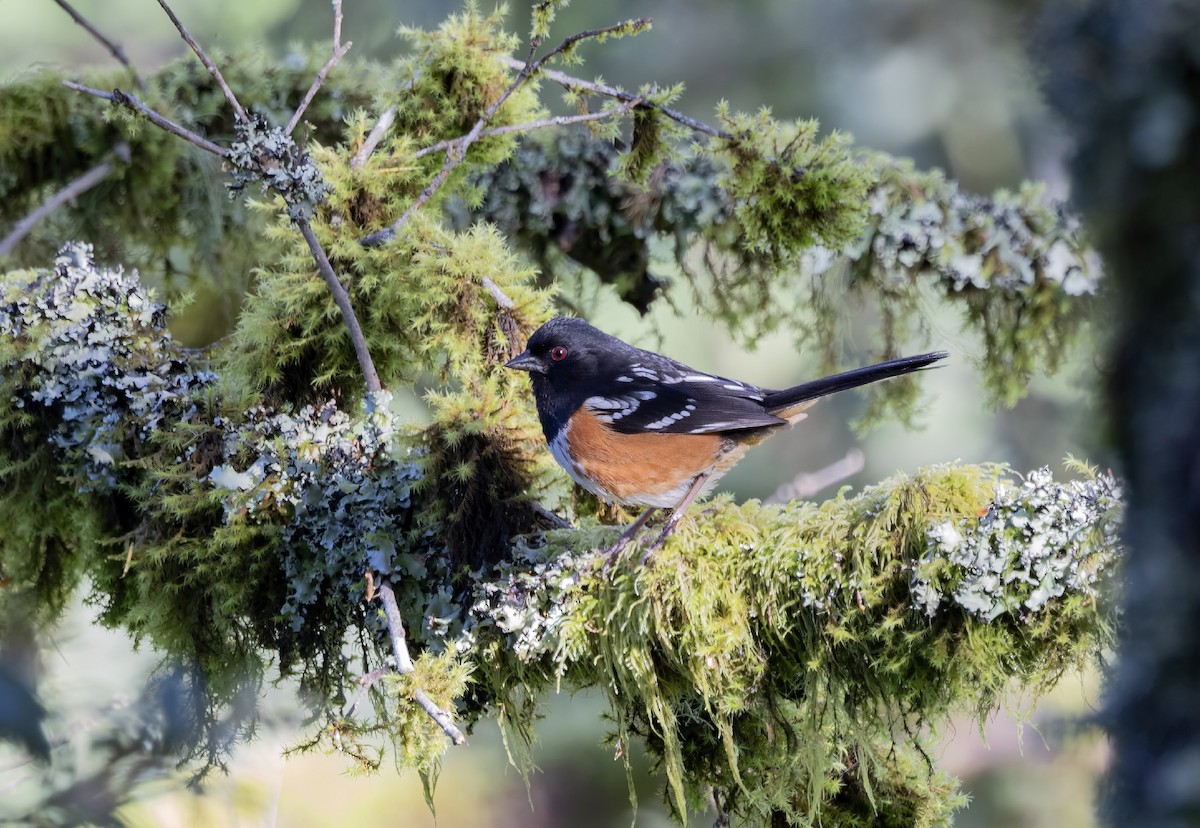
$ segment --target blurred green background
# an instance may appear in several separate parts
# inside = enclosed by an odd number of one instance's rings
[[[850,131],[858,144],[914,158],[920,167],[941,166],[968,190],[986,192],[1031,178],[1046,181],[1053,195],[1069,196],[1062,158],[1067,143],[1040,100],[1036,69],[1028,56],[1027,5],[1015,0],[617,0],[603,4],[578,2],[559,15],[554,34],[562,35],[629,17],[652,16],[656,26],[642,37],[583,47],[584,73],[632,89],[646,82],[687,84],[679,109],[704,121],[721,98],[746,111],[769,105],[779,117],[818,117],[825,128]],[[604,741],[603,701],[590,696],[552,698],[536,755],[541,771],[526,784],[506,763],[497,729],[484,722],[465,747],[448,754],[438,785],[436,819],[425,806],[416,774],[353,778],[339,757],[281,757],[301,728],[288,686],[264,700],[275,725],[237,753],[227,778],[211,780],[202,797],[182,793],[177,779],[146,780],[142,798],[123,813],[133,825],[272,825],[625,826],[632,820],[623,767]],[[1035,378],[1029,396],[1010,411],[987,408],[972,367],[972,347],[953,315],[934,316],[933,345],[953,353],[949,367],[922,376],[926,399],[919,432],[886,425],[860,437],[846,425],[860,411],[861,400],[849,394],[822,403],[799,429],[751,455],[722,484],[740,497],[766,497],[797,475],[821,469],[861,449],[863,470],[841,482],[859,488],[894,472],[946,460],[1009,462],[1018,471],[1058,462],[1069,453],[1101,462],[1092,398],[1097,361],[1087,345],[1080,346],[1056,378]],[[1069,678],[1020,728],[1014,715],[1000,713],[981,732],[966,718],[944,729],[935,763],[960,776],[974,802],[957,820],[960,826],[1091,826],[1093,793],[1107,753],[1098,737],[1079,734],[1072,720],[1088,714],[1096,696],[1096,677]],[[593,297],[592,321],[624,338],[714,371],[772,387],[800,382],[816,368],[785,336],[767,339],[751,354],[706,323],[660,303],[647,321],[603,291]],[[72,732],[122,696],[134,695],[156,660],[151,652],[135,653],[125,636],[94,627],[90,609],[81,605],[58,630],[46,653],[45,703],[60,712],[55,736]],[[215,49],[252,44],[282,56],[291,43],[329,40],[331,16],[328,0],[176,0],[174,7],[200,42]],[[38,66],[111,65],[107,54],[51,0],[0,0],[0,79],[7,82]],[[147,71],[186,50],[155,0],[78,0],[73,4]],[[460,6],[423,0],[345,0],[344,34],[358,56],[390,61],[404,46],[393,34],[402,23],[431,27]],[[657,794],[664,781],[644,772],[638,777],[639,826],[669,825]],[[527,32],[528,3],[510,4],[510,29]],[[0,790],[19,784],[26,769],[7,769],[0,760]]]

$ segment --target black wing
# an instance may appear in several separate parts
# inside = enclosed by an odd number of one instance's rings
[[[629,365],[626,371],[605,386],[601,392],[585,400],[584,405],[618,432],[629,434],[648,432],[704,434],[776,426],[787,422],[764,410],[762,400],[767,391],[745,383],[700,372],[656,354],[642,352],[644,358]]]

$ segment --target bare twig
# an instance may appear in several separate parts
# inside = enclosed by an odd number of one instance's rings
[[[380,579],[379,592],[392,642],[397,671],[403,674],[412,674],[415,670],[407,649],[404,626],[390,581],[385,577]],[[455,745],[465,744],[465,735],[453,722],[451,715],[436,704],[419,686],[413,690],[414,699],[450,738]]]
[[[296,127],[305,111],[320,88],[329,72],[351,48],[352,42],[347,42],[337,48],[330,58],[318,73],[312,85],[286,127],[284,132],[290,135]]]
[[[540,75],[568,89],[578,89],[627,102],[634,101],[639,97],[632,93],[607,85],[571,76],[557,70],[543,69]],[[644,105],[655,108],[665,116],[696,132],[727,140],[735,137],[726,131],[711,126],[670,108],[650,103]],[[516,68],[522,65],[521,61],[503,56],[500,61],[510,68]]]
[[[139,89],[146,90],[145,82],[129,60],[121,46],[103,35],[69,4],[63,0],[53,0],[56,4],[66,12],[74,21],[88,32],[95,39],[108,50],[115,59],[132,72],[134,81]]]
[[[786,503],[791,501],[810,498],[822,490],[845,480],[861,471],[865,466],[865,458],[861,449],[851,448],[843,458],[814,472],[801,473],[788,482],[781,485],[764,503]]]
[[[9,255],[18,242],[27,235],[43,219],[57,208],[97,185],[111,174],[115,168],[114,157],[127,164],[130,160],[130,149],[127,143],[121,142],[115,146],[113,152],[101,162],[67,184],[15,225],[11,231],[0,242],[0,257]]]
[[[488,276],[485,275],[480,278],[483,285],[496,302],[499,307],[504,310],[510,311],[515,308],[515,303]]]
[[[503,126],[485,130],[479,133],[480,138],[516,132],[524,132],[538,129],[600,120],[624,115],[643,102],[639,97],[613,109],[570,116],[558,116],[537,121]],[[446,140],[422,149],[412,156],[415,159],[449,147],[462,139],[457,138]]]
[[[446,148],[446,159],[443,166],[430,182],[397,220],[387,228],[368,235],[361,239],[361,243],[367,247],[379,246],[394,238],[400,229],[406,224],[413,214],[431,198],[447,179],[450,173],[462,161],[462,156],[455,157],[455,147]]]
[[[116,88],[110,93],[70,81],[63,81],[64,86],[132,109],[140,113],[157,126],[183,139],[208,152],[224,157],[229,156],[229,151],[188,130],[149,108],[135,96]]]
[[[295,129],[306,110],[324,82],[328,74],[332,69],[351,48],[352,42],[341,44],[342,12],[342,0],[333,0],[334,15],[333,52],[329,59],[320,70],[302,101],[285,128],[285,134],[290,135]]]
[[[348,292],[337,277],[325,252],[307,219],[300,217],[296,222],[340,311],[351,338],[369,392],[377,392],[383,389],[371,357],[363,333],[353,309]]]
[[[244,121],[248,120],[246,112],[230,88],[215,64],[194,39],[170,6],[165,0],[158,0],[159,4],[167,14],[185,41],[192,49],[212,76],[217,82],[239,120]]]
[[[572,528],[570,523],[565,519],[540,504],[536,502],[532,504],[534,512],[559,528],[567,529]]]
[[[358,706],[374,684],[382,678],[392,672],[392,668],[386,665],[362,676],[358,679],[359,689],[344,713],[343,718],[349,719],[353,717]]]
[[[371,234],[361,240],[364,246],[378,246],[392,239],[409,220],[413,214],[431,198],[444,183],[452,172],[465,158],[468,149],[479,137],[499,109],[513,94],[531,78],[540,72],[547,62],[585,39],[598,37],[626,29],[631,26],[644,28],[650,24],[650,18],[642,18],[635,21],[628,21],[597,29],[584,31],[570,36],[553,49],[535,60],[532,56],[537,44],[531,48],[530,59],[521,64],[517,76],[510,84],[484,111],[468,133],[450,142],[445,149],[446,157],[443,166],[417,198],[393,224],[383,230]]]
[[[388,107],[379,117],[378,121],[350,162],[351,170],[356,171],[362,167],[373,153],[394,122],[397,112],[396,107]]]

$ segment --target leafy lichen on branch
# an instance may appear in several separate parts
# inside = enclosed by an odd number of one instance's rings
[[[640,735],[660,759],[681,817],[711,790],[736,819],[940,825],[958,803],[953,783],[924,764],[915,730],[955,705],[990,710],[1012,675],[1040,690],[1108,639],[1096,596],[1116,547],[1110,530],[1119,496],[1104,476],[1068,490],[1036,472],[1029,487],[1002,488],[1002,469],[942,466],[819,506],[714,503],[683,526],[654,567],[598,578],[593,553],[613,532],[598,525],[543,533],[532,500],[552,491],[543,443],[521,379],[499,367],[550,312],[550,296],[489,226],[450,231],[430,209],[417,210],[387,247],[367,251],[357,240],[411,208],[442,163],[440,193],[474,209],[494,165],[531,191],[530,235],[611,230],[589,257],[603,261],[613,248],[643,250],[650,234],[673,235],[681,262],[700,238],[709,258],[694,287],[710,313],[760,331],[787,321],[811,326],[833,350],[844,335],[826,319],[802,316],[792,301],[798,275],[838,288],[815,246],[846,255],[848,283],[881,297],[889,348],[922,286],[965,300],[1010,382],[1022,384],[1034,353],[1049,363],[1099,274],[1069,219],[1032,190],[975,202],[939,177],[854,152],[840,136],[820,137],[815,124],[723,113],[710,145],[679,152],[680,121],[664,108],[680,90],[646,88],[622,99],[636,115],[631,153],[616,153],[610,121],[591,139],[560,139],[573,157],[533,159],[504,128],[545,120],[536,84],[518,84],[496,55],[516,48],[499,21],[470,7],[433,32],[406,31],[415,52],[392,70],[344,64],[339,93],[307,113],[315,128],[303,154],[265,120],[244,121],[239,138],[212,83],[177,66],[155,80],[184,122],[232,141],[241,170],[286,195],[252,205],[246,236],[269,244],[236,330],[208,359],[171,343],[163,314],[132,276],[97,267],[86,247],[64,249],[65,274],[10,274],[0,326],[0,477],[19,483],[0,498],[0,577],[14,579],[3,597],[35,593],[52,607],[85,578],[107,621],[197,664],[205,675],[206,720],[273,669],[298,674],[329,722],[315,740],[372,766],[371,740],[391,738],[400,759],[431,775],[446,739],[409,698],[418,687],[467,722],[496,712],[521,735],[532,732],[537,693],[560,685],[606,689],[621,740]],[[70,151],[49,141],[62,124],[84,130],[88,152],[107,152],[112,127],[156,163],[129,168],[131,196],[146,199],[179,190],[176,223],[204,213],[176,148],[124,112],[105,125],[53,94],[21,116],[33,86],[0,98],[0,123],[36,115],[36,136],[0,131],[0,159]],[[291,225],[301,217],[344,281],[381,379],[392,389],[428,383],[429,426],[405,430],[388,415],[385,394],[364,394],[344,328]],[[362,721],[338,715],[346,686],[391,655],[371,586],[376,573],[393,582],[416,655],[413,675],[378,682]],[[487,114],[493,126],[452,169],[421,149],[459,140]],[[302,87],[292,80],[243,97],[251,111],[289,110]],[[590,183],[555,203],[538,162]],[[391,127],[370,138],[371,113],[341,110],[338,100],[395,113]],[[0,191],[34,199],[48,182],[0,179]],[[134,247],[145,203],[119,219],[121,241]],[[345,657],[355,637],[361,670]]]
[[[365,567],[396,581],[422,672],[422,686],[454,690],[467,721],[501,708],[518,733],[531,727],[534,708],[513,702],[557,686],[599,686],[608,692],[621,738],[642,737],[659,756],[681,813],[714,785],[731,811],[749,819],[780,811],[805,820],[828,808],[945,814],[954,804],[953,784],[920,772],[918,739],[886,747],[897,726],[932,722],[956,704],[984,713],[997,703],[1012,676],[1039,689],[1104,645],[1108,631],[1095,594],[1117,552],[1113,532],[1120,500],[1110,477],[1063,485],[1038,471],[1017,487],[1007,486],[1002,469],[950,465],[890,481],[852,498],[775,507],[718,500],[683,524],[651,568],[622,568],[612,581],[601,577],[592,549],[603,547],[614,530],[598,526],[492,538],[515,548],[511,562],[463,567],[448,552],[454,492],[514,460],[460,453],[496,439],[469,414],[500,403],[500,389],[479,385],[467,396],[446,393],[436,404],[458,426],[407,454],[381,397],[371,395],[364,416],[351,416],[327,401],[299,409],[234,412],[220,403],[210,370],[171,345],[162,313],[130,275],[96,268],[86,247],[70,247],[60,260],[58,278],[14,273],[6,290],[24,297],[5,306],[5,376],[11,378],[0,412],[11,434],[40,433],[62,468],[83,463],[92,444],[51,439],[66,413],[61,399],[110,394],[124,422],[113,466],[143,509],[137,525],[112,528],[132,544],[126,572],[100,546],[79,537],[73,578],[87,575],[108,606],[107,617],[204,666],[214,706],[267,669],[262,648],[272,649],[330,702],[351,677],[339,655],[347,634],[359,629],[385,654],[381,623],[366,605]],[[413,722],[412,703],[392,697],[378,718],[360,725],[336,720],[321,738],[365,762],[367,740]],[[85,370],[65,376],[36,353],[71,330],[89,331],[96,343],[121,343]],[[427,772],[446,743],[436,728],[409,732],[402,753]],[[22,538],[22,523],[45,518],[4,507],[4,518]],[[146,366],[170,366],[171,383],[147,380]],[[132,585],[155,607],[127,603]],[[990,604],[983,612],[976,586],[986,583]],[[63,353],[100,353],[77,341]]]
[[[1108,642],[1108,629],[1098,606],[1097,579],[1107,577],[1118,552],[1114,536],[1120,506],[1112,477],[1058,485],[1042,469],[1014,489],[1001,469],[946,464],[885,482],[853,498],[781,507],[721,502],[685,523],[650,568],[624,570],[611,582],[599,573],[597,558],[578,550],[612,539],[566,531],[549,533],[543,549],[526,548],[514,563],[478,585],[462,651],[476,650],[481,682],[493,682],[499,699],[518,688],[524,695],[557,686],[600,686],[607,692],[622,738],[642,736],[658,755],[681,812],[711,785],[726,792],[740,816],[764,818],[777,811],[805,821],[816,819],[830,793],[861,785],[870,791],[874,774],[894,780],[887,744],[916,761],[922,744],[913,733],[957,707],[984,715],[1000,702],[1012,678],[1036,689],[1049,687],[1064,670],[1084,663]],[[972,596],[988,560],[964,560],[958,547],[946,549],[947,523],[968,537],[1005,538],[996,554],[1006,564],[990,596],[1000,611],[982,613]],[[955,600],[934,605],[930,580]],[[856,768],[845,769],[847,755],[859,758]],[[1016,528],[1005,534],[997,529],[1005,520]]]

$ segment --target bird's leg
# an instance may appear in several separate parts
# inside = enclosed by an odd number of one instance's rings
[[[621,535],[615,543],[603,552],[609,558],[605,565],[605,570],[618,557],[621,552],[637,535],[651,516],[657,511],[657,507],[650,507],[635,520]]]
[[[670,516],[661,532],[656,539],[648,548],[642,557],[641,562],[644,566],[652,555],[663,543],[673,530],[686,510],[703,488],[709,477],[711,472],[706,472],[696,476],[687,492]]]

